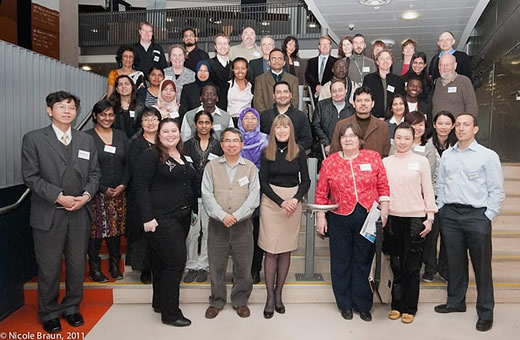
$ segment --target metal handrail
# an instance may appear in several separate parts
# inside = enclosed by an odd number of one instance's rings
[[[18,200],[14,203],[4,207],[0,208],[0,216],[6,215],[7,214],[19,208],[24,201],[29,195],[30,194],[30,190],[28,187],[21,195]],[[80,122],[76,127],[76,129],[81,131],[92,117],[92,109]],[[101,99],[105,97],[106,95],[106,91],[101,98]]]

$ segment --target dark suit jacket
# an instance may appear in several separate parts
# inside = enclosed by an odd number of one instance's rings
[[[247,78],[250,83],[254,86],[255,81],[258,76],[264,73],[263,64],[263,57],[255,59],[254,59],[250,61],[248,65],[248,69]]]
[[[228,81],[231,79],[231,62],[228,63],[226,67],[222,66],[215,55],[215,57],[208,60],[211,68],[210,74],[210,78],[213,83],[217,86],[217,92],[219,99],[217,105],[221,110],[227,111],[227,95],[229,87]]]
[[[373,94],[373,99],[375,103],[372,113],[375,117],[380,118],[385,117],[385,107],[388,108],[391,104],[393,100],[394,94],[400,93],[398,94],[406,95],[404,87],[404,82],[401,77],[391,73],[387,73],[386,80],[387,85],[386,89],[383,89],[383,84],[378,72],[376,71],[365,76],[363,80],[363,86],[368,86],[372,90]],[[384,99],[384,91],[388,92],[387,93],[387,103],[385,106]],[[393,86],[393,91],[389,90],[389,86]]]
[[[258,76],[256,80],[256,85],[254,88],[254,92],[253,105],[256,110],[261,113],[264,111],[272,108],[274,103],[273,90],[275,83],[274,79],[271,72],[267,72]],[[292,94],[292,98],[291,103],[294,107],[298,107],[299,99],[298,79],[293,75],[289,73],[284,71],[282,75],[282,81],[288,81]]]
[[[56,200],[62,191],[62,180],[65,169],[65,157],[62,145],[51,126],[29,132],[23,137],[22,148],[22,171],[25,184],[32,191],[30,223],[33,228],[47,230],[51,228],[56,210]],[[72,151],[74,168],[81,178],[81,183],[83,190],[89,193],[92,199],[97,192],[101,174],[98,164],[98,157],[95,145],[92,137],[82,132],[72,129]],[[88,160],[79,157],[80,150],[90,153]]]
[[[456,59],[457,64],[456,71],[459,74],[465,75],[472,81],[472,75],[471,62],[469,56],[465,52],[459,51],[455,51],[453,55]],[[436,54],[432,59],[430,63],[429,69],[429,73],[431,76],[432,82],[440,76],[438,65],[439,59],[439,54]]]
[[[310,87],[314,94],[315,89],[318,84],[323,85],[332,79],[333,75],[332,70],[333,65],[337,59],[333,56],[329,56],[327,60],[323,76],[321,83],[319,81],[319,75],[318,71],[319,67],[318,64],[319,56],[317,56],[308,60],[306,69],[305,74],[305,79],[307,83]]]

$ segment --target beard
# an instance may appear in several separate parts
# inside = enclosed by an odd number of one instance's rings
[[[445,80],[447,80],[451,78],[452,77],[452,73],[448,73],[440,72],[440,77]]]
[[[186,42],[184,43],[185,47],[191,47],[196,45],[195,42]]]

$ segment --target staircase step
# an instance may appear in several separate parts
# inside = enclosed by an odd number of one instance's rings
[[[509,179],[520,180],[520,164],[518,163],[503,163],[502,166],[504,178],[507,180]]]
[[[516,180],[506,179],[504,182],[504,190],[506,194],[507,197],[516,197],[520,196],[520,179]]]

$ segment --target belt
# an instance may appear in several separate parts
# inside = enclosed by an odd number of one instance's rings
[[[445,204],[451,206],[452,206],[458,209],[463,208],[470,208],[475,209],[479,209],[481,208],[476,208],[471,205],[468,205],[456,203],[452,203],[448,204]]]

